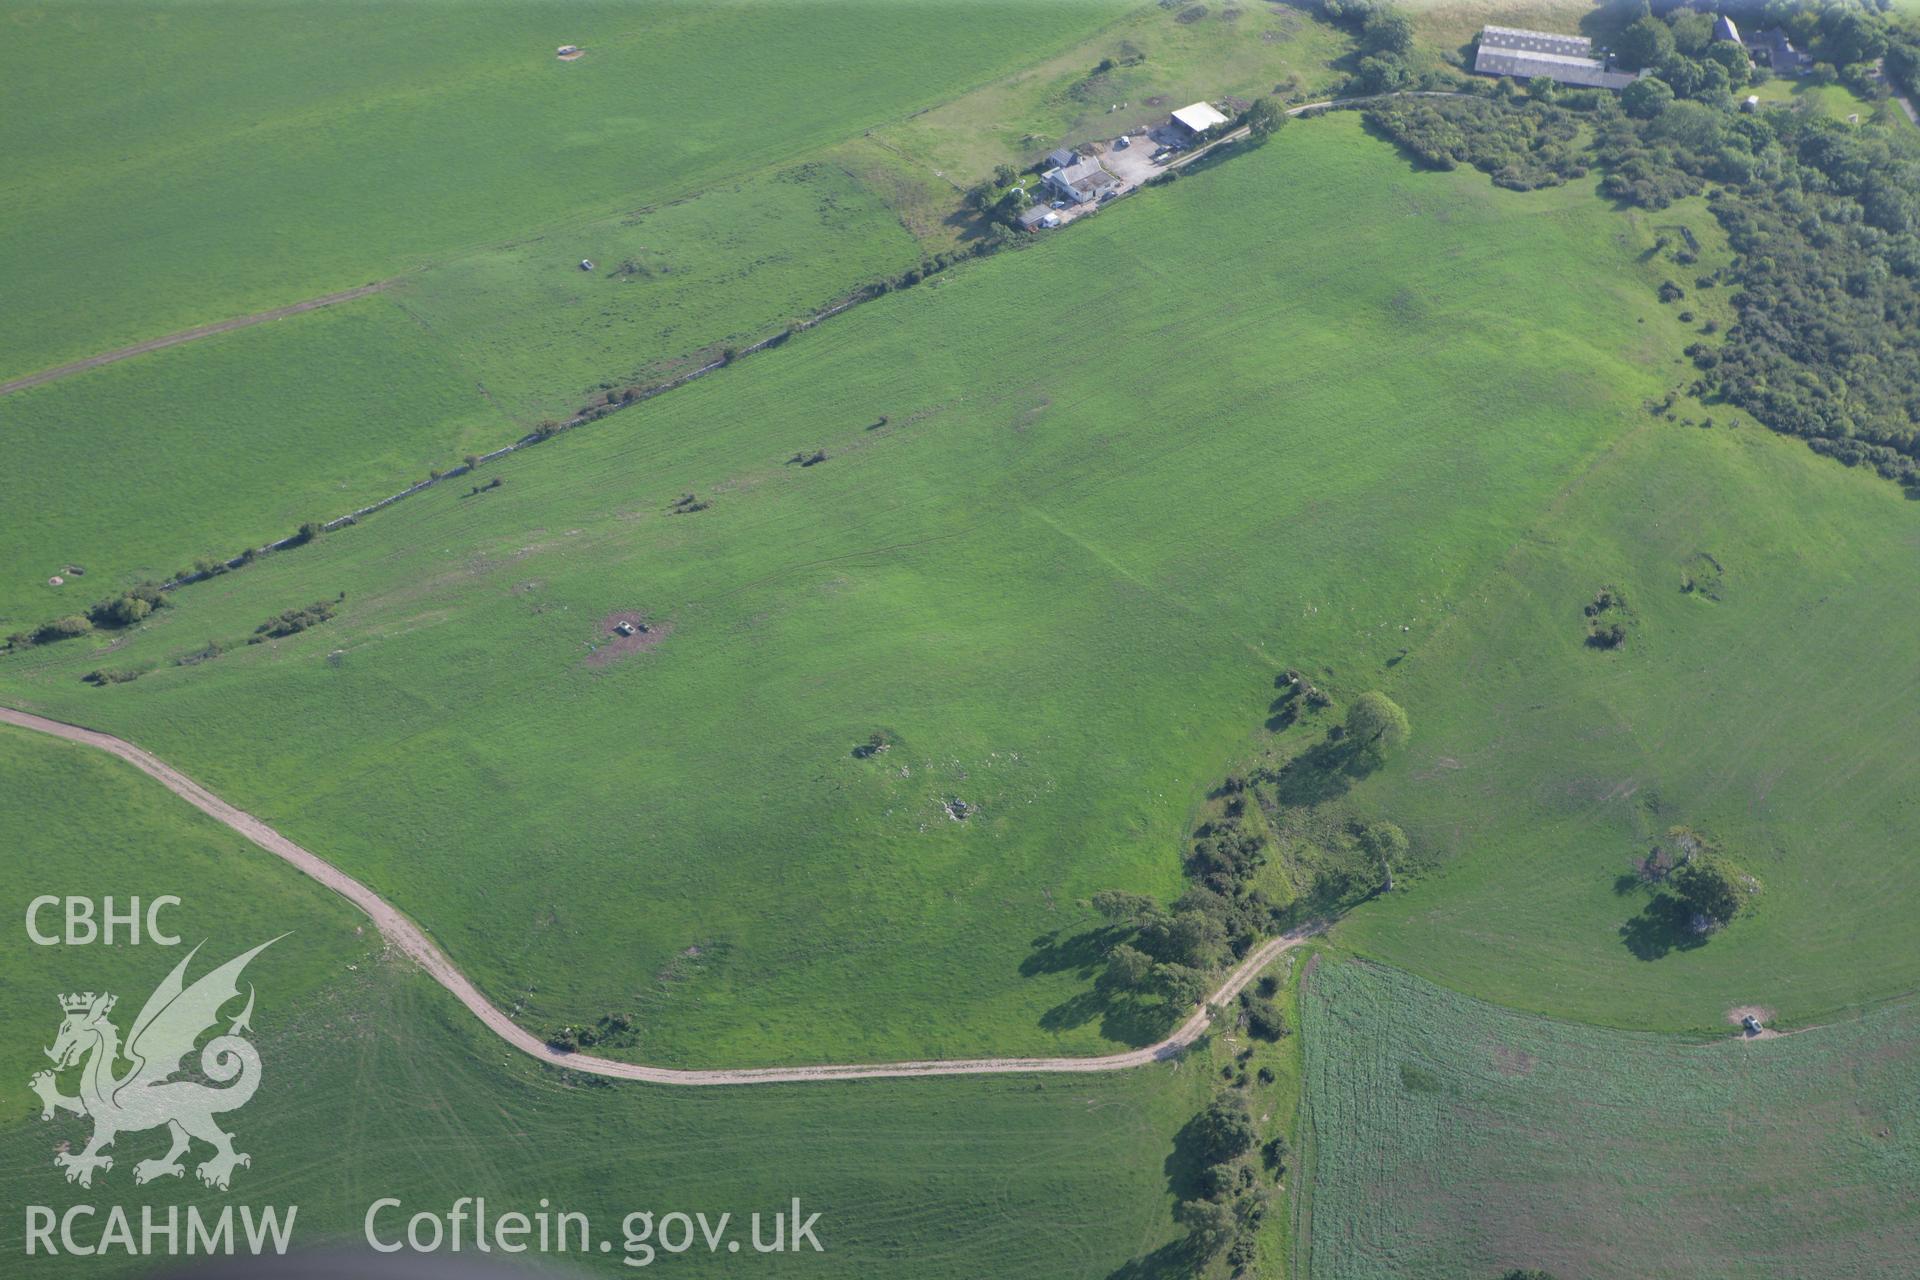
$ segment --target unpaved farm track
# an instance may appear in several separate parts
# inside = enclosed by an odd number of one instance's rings
[[[0,396],[65,377],[72,374],[171,346],[352,300],[378,292],[389,286],[390,281],[375,283],[262,312],[196,327],[0,383]]]
[[[133,765],[200,810],[355,904],[370,918],[388,943],[408,955],[497,1035],[523,1053],[554,1065],[609,1077],[669,1085],[739,1085],[879,1078],[998,1074],[1107,1072],[1143,1066],[1177,1057],[1202,1036],[1211,1021],[1207,1006],[1200,1007],[1176,1032],[1158,1043],[1126,1052],[1096,1057],[1038,1058],[993,1058],[738,1069],[691,1070],[654,1067],[554,1049],[504,1015],[460,972],[419,926],[361,883],[252,816],[232,806],[147,751],[112,735],[0,706],[0,722],[102,750]],[[1262,944],[1237,965],[1210,998],[1210,1005],[1225,1006],[1271,961],[1319,931],[1311,925]]]

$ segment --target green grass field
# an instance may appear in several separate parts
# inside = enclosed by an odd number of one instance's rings
[[[1414,747],[1360,792],[1448,865],[1442,874],[1366,909],[1349,925],[1349,942],[1448,985],[1515,1005],[1624,1026],[1713,1027],[1730,1005],[1760,1003],[1797,1022],[1913,990],[1920,975],[1910,938],[1911,890],[1900,870],[1911,838],[1920,684],[1915,683],[1920,584],[1909,570],[1920,541],[1920,509],[1875,477],[1845,471],[1750,424],[1730,429],[1724,408],[1712,431],[1649,420],[1572,483],[1441,631],[1400,667],[1399,687],[1417,722]],[[1615,891],[1631,860],[1677,823],[1707,832],[1766,886],[1753,914],[1702,945],[1642,959],[1647,942],[1622,933],[1647,903],[1644,893]],[[1608,583],[1624,596],[1632,617],[1627,644],[1612,654],[1587,649],[1582,606]]]
[[[0,470],[41,496],[43,516],[0,527],[0,633],[31,626],[145,579],[162,580],[201,555],[225,558],[283,536],[308,519],[332,519],[523,435],[543,418],[567,418],[606,387],[652,382],[733,345],[746,346],[835,301],[856,285],[901,271],[920,260],[912,239],[881,204],[835,166],[809,162],[656,208],[562,227],[520,242],[455,256],[375,297],[161,351],[0,398]],[[62,589],[47,582],[72,563],[89,571]]]
[[[9,527],[0,546],[0,628],[28,627],[75,606],[45,581],[71,563],[88,568],[97,594],[279,537],[303,520],[333,518],[575,409],[599,389],[648,380],[731,345],[745,345],[919,259],[895,212],[824,154],[864,130],[971,91],[1081,38],[1124,10],[1108,0],[1032,5],[729,3],[589,5],[533,13],[500,5],[359,5],[324,20],[277,5],[15,7],[0,42],[0,200],[12,211],[1,261],[11,300],[0,323],[0,378],[370,281],[392,280],[383,297],[147,356],[0,399],[0,469],[33,485],[54,519]],[[576,64],[553,58],[563,40],[588,47]],[[855,84],[838,70],[869,63]]]
[[[506,1048],[417,971],[382,956],[377,939],[351,908],[121,764],[93,751],[7,728],[0,731],[0,824],[11,840],[0,876],[9,903],[44,893],[184,898],[162,921],[183,936],[183,947],[35,947],[15,927],[0,966],[0,1025],[6,1041],[0,1092],[0,1250],[29,1274],[145,1274],[155,1264],[123,1256],[23,1260],[23,1205],[123,1204],[137,1223],[140,1205],[298,1205],[295,1244],[357,1243],[367,1206],[384,1195],[443,1213],[458,1196],[485,1195],[494,1213],[552,1205],[587,1213],[614,1253],[548,1257],[604,1274],[632,1273],[621,1265],[621,1219],[634,1210],[734,1213],[737,1233],[756,1209],[770,1214],[797,1196],[819,1221],[823,1254],[753,1256],[753,1270],[771,1275],[1102,1277],[1173,1238],[1165,1163],[1176,1131],[1205,1095],[1202,1073],[1164,1068],[1073,1080],[1019,1077],[708,1090],[617,1084],[543,1067]],[[248,1106],[222,1118],[253,1159],[226,1196],[187,1180],[134,1187],[132,1164],[165,1148],[163,1133],[124,1134],[90,1192],[66,1184],[52,1162],[57,1142],[83,1142],[90,1122],[67,1114],[47,1123],[25,1085],[62,1017],[56,996],[72,990],[113,990],[122,1033],[158,980],[204,937],[192,975],[290,929],[249,967],[263,1084]],[[699,1251],[656,1259],[679,1274],[735,1274],[741,1262]]]
[[[319,12],[291,4],[12,6],[0,45],[0,199],[10,211],[2,268],[11,299],[0,325],[0,377],[30,372],[166,333],[398,275],[459,251],[527,237],[547,224],[615,213],[705,190],[949,98],[1072,43],[1126,9],[1112,0],[1029,4],[854,0],[825,6],[786,0],[573,5],[563,8],[363,2]],[[570,42],[588,50],[577,63],[557,62],[554,49]]]
[[[1749,1276],[1815,1280],[1909,1274],[1917,1266],[1914,1231],[1920,1167],[1913,1088],[1920,1013],[1911,1002],[1786,1038],[1744,1042],[1730,1035],[1702,1042],[1551,1021],[1483,1004],[1391,970],[1338,961],[1317,965],[1302,996],[1309,1107],[1316,1136],[1310,1270],[1312,1280],[1494,1276],[1511,1267],[1538,1267],[1560,1276],[1654,1280]]]
[[[104,660],[87,640],[7,659],[2,676],[13,699],[128,734],[353,871],[430,925],[494,996],[543,1028],[633,1000],[648,1019],[640,1057],[708,1065],[1021,1050],[1089,1051],[1123,1030],[1069,1017],[1081,970],[1033,971],[1031,940],[1083,920],[1075,900],[1108,885],[1174,892],[1179,841],[1200,794],[1256,742],[1274,672],[1292,662],[1365,673],[1433,632],[1597,452],[1633,426],[1682,330],[1648,302],[1660,265],[1638,261],[1653,232],[1576,189],[1514,196],[1471,174],[1421,175],[1345,116],[1301,125],[1260,151],[1114,209],[1064,235],[866,306],[767,355],[534,451],[498,471],[506,487],[473,499],[440,490],[317,545],[196,589]],[[92,666],[169,661],[212,638],[242,638],[262,617],[343,591],[344,616],[307,635],[102,691],[77,683]],[[659,648],[600,667],[587,660],[619,609],[670,627]],[[1579,295],[1530,287],[1548,269],[1602,282]],[[882,729],[900,745],[872,761],[851,750]],[[692,517],[666,511],[686,491],[714,504]],[[786,459],[818,448],[830,461],[802,469]]]

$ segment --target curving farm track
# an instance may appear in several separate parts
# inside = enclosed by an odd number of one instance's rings
[[[1314,925],[1268,941],[1244,957],[1203,1005],[1173,1034],[1155,1044],[1125,1052],[1095,1057],[1033,1058],[989,1058],[708,1070],[661,1068],[554,1049],[495,1007],[413,921],[360,882],[251,815],[231,805],[152,754],[116,736],[0,706],[0,722],[102,750],[133,765],[206,814],[355,904],[369,917],[388,943],[408,956],[498,1036],[523,1053],[558,1066],[609,1077],[667,1085],[697,1086],[784,1083],[855,1079],[997,1074],[1105,1072],[1143,1066],[1177,1057],[1203,1035],[1211,1020],[1210,1007],[1229,1003],[1273,959],[1319,932]]]

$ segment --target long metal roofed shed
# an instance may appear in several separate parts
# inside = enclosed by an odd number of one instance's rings
[[[1482,47],[1493,45],[1505,50],[1551,53],[1571,57],[1590,58],[1592,54],[1591,43],[1587,37],[1489,25],[1483,28],[1480,41]]]
[[[1171,120],[1196,137],[1212,128],[1228,123],[1228,117],[1203,100],[1177,110],[1171,113]]]
[[[1474,66],[1475,73],[1529,80],[1542,76],[1560,84],[1618,90],[1638,79],[1634,73],[1610,71],[1605,62],[1591,56],[1591,45],[1587,38],[1493,26],[1487,26],[1481,33]]]

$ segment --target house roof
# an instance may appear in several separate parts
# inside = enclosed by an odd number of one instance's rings
[[[1228,117],[1221,113],[1211,105],[1203,101],[1192,104],[1171,113],[1172,119],[1196,134],[1204,132],[1211,128],[1228,123]]]
[[[1783,29],[1776,27],[1760,33],[1755,43],[1768,50],[1769,58],[1775,69],[1780,69],[1805,64],[1808,60],[1805,55],[1795,47]]]
[[[1713,30],[1713,39],[1733,41],[1737,43],[1741,42],[1741,36],[1737,27],[1731,18],[1722,14],[1717,17]]]
[[[1036,205],[1020,213],[1017,220],[1019,225],[1026,229],[1031,229],[1041,223],[1051,212],[1045,205]]]
[[[1055,167],[1063,168],[1072,164],[1078,159],[1076,152],[1070,148],[1062,147],[1049,153],[1046,159],[1047,163]]]
[[[1096,159],[1089,157],[1069,166],[1052,171],[1046,176],[1077,190],[1089,188],[1100,189],[1118,181],[1102,167]]]

